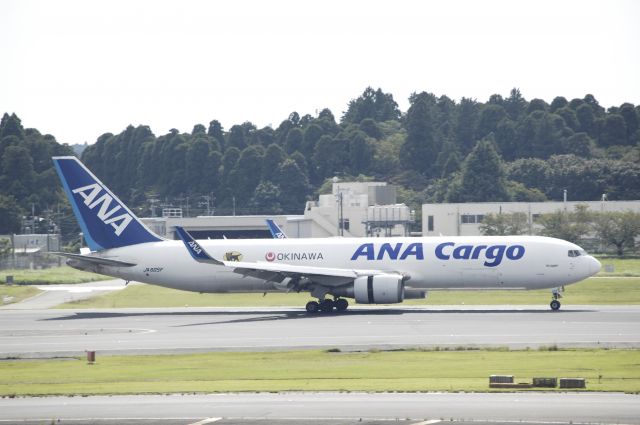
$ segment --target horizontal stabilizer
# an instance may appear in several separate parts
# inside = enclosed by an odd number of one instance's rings
[[[50,252],[52,254],[92,264],[108,266],[115,267],[132,267],[137,264],[122,261],[109,259],[93,256],[77,254],[61,252]]]
[[[176,232],[185,245],[185,246],[190,254],[196,261],[220,265],[224,265],[222,262],[215,259],[208,254],[195,239],[193,239],[189,233],[179,226],[175,226]]]

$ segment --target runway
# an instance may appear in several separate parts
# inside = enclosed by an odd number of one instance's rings
[[[63,397],[0,399],[0,423],[27,420],[31,422],[62,423],[138,423],[196,424],[212,423],[220,418],[227,418],[220,423],[243,423],[257,419],[267,420],[258,424],[306,423],[337,424],[377,423],[398,420],[408,424],[419,424],[458,421],[508,422],[557,423],[599,423],[640,424],[640,396],[615,393],[510,393],[492,394],[470,393],[283,393],[133,396]],[[102,418],[99,422],[91,419]]]
[[[309,315],[301,309],[283,308],[225,308],[50,310],[0,309],[0,358],[82,356],[85,350],[96,350],[98,355],[119,354],[324,348],[338,347],[343,350],[363,350],[373,348],[483,346],[534,347],[545,345],[580,347],[640,347],[640,306],[565,306],[558,312],[551,312],[547,306],[496,306],[382,307],[352,307],[347,312],[328,315]],[[636,395],[601,393],[463,393],[284,393],[85,397],[0,398],[0,424],[19,421],[26,424],[62,419],[55,423],[137,424],[155,423],[172,424],[219,423],[223,424],[256,423],[263,425],[302,423],[328,424],[378,424],[382,421],[399,420],[407,424],[465,421],[550,423],[613,423],[640,424],[640,397]]]
[[[301,349],[337,347],[348,351],[374,348],[484,346],[520,348],[554,345],[561,347],[640,347],[640,306],[570,306],[554,313],[545,306],[478,306],[470,307],[437,307],[351,308],[345,313],[326,315],[309,315],[301,309],[253,308],[110,309],[100,310],[0,310],[0,357],[42,357],[80,355],[86,350],[96,350],[99,354],[167,353],[217,351]]]

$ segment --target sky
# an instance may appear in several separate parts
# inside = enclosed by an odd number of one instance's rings
[[[592,93],[604,108],[628,102],[640,105],[640,2],[632,0],[524,0],[360,1],[330,0],[308,2],[271,0],[165,1],[146,0],[72,1],[0,0],[0,113],[17,113],[24,125],[55,136],[60,143],[93,143],[103,132],[119,133],[129,125],[149,125],[157,136],[173,128],[189,133],[197,123],[206,125],[216,118],[226,129],[249,120],[258,127],[270,125],[275,128],[294,111],[305,116],[329,107],[338,121],[350,101],[362,94],[367,85],[393,95],[403,112],[407,110],[410,93],[425,91],[459,101],[463,96],[485,102],[494,93],[507,97],[511,89],[517,86],[526,99],[540,98],[550,102],[556,95],[570,99]]]

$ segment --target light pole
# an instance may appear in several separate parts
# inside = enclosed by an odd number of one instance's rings
[[[339,180],[337,176],[334,176],[332,180],[335,185],[337,192],[336,197],[338,204],[338,234],[343,237],[344,231],[343,226],[344,228],[343,215],[343,194],[340,190],[338,184]]]

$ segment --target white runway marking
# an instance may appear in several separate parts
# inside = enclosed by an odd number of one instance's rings
[[[204,425],[216,422],[221,420],[223,418],[206,418],[206,419],[196,422],[189,424],[190,425]]]

